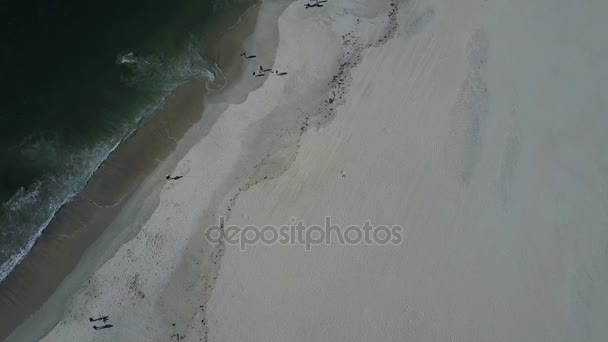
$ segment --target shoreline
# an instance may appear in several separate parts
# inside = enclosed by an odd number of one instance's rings
[[[9,164],[3,185],[13,182],[13,178],[21,180],[14,190],[3,189],[2,231],[3,236],[2,257],[0,268],[0,282],[24,258],[54,217],[64,205],[72,201],[92,179],[105,159],[162,107],[163,102],[172,92],[185,83],[196,79],[208,81],[208,88],[215,89],[225,83],[220,72],[210,60],[202,58],[221,30],[229,29],[240,14],[258,0],[212,0],[215,4],[209,10],[184,12],[182,23],[174,27],[177,31],[168,26],[163,31],[175,39],[153,43],[154,47],[145,48],[147,39],[142,34],[140,42],[133,39],[134,30],[128,30],[115,39],[117,46],[108,45],[106,49],[95,52],[87,59],[99,64],[94,69],[101,72],[79,73],[84,78],[69,76],[73,80],[64,86],[54,87],[62,90],[57,99],[50,100],[48,105],[66,106],[57,117],[57,129],[51,120],[41,130],[49,132],[55,129],[54,137],[43,138],[33,131],[22,136],[32,136],[21,142],[7,145],[27,151],[32,162],[37,164],[30,170],[16,171],[10,167],[20,167],[20,157],[16,155]],[[92,129],[85,136],[83,131],[76,129],[72,138],[62,141],[65,132],[70,130],[68,123],[63,131],[61,117],[73,115],[69,108],[79,111],[103,110],[91,120],[101,119],[98,126],[82,123],[83,130]],[[117,34],[111,27],[98,31],[93,27],[104,14],[100,12],[98,17],[92,18],[87,28],[98,34]],[[187,1],[182,5],[190,8],[207,9],[208,4],[195,1]],[[99,93],[94,90],[95,80],[87,85],[87,80],[102,76],[99,85],[107,90]],[[30,112],[41,112],[41,118],[55,110],[50,108]],[[115,25],[136,24],[139,20],[127,20]],[[161,14],[153,10],[154,6],[147,6],[152,16]],[[142,19],[146,9],[142,7],[136,19]],[[166,13],[179,11],[179,7],[167,8]],[[78,127],[79,118],[67,121]],[[37,174],[36,179],[22,180],[31,174]],[[185,30],[192,33],[180,38],[179,33]],[[34,119],[31,123],[31,129],[39,129]],[[39,146],[28,145],[41,138]],[[129,41],[121,50],[122,38]],[[152,27],[146,30],[150,35],[157,27]],[[53,11],[48,20],[57,20]],[[78,89],[91,89],[84,95]],[[52,149],[45,154],[42,146]],[[40,160],[36,162],[36,154],[40,154]],[[66,14],[77,9],[73,6]],[[87,43],[83,43],[83,47],[92,47]],[[71,87],[81,81],[80,86]],[[60,63],[56,67],[66,67]],[[54,160],[50,164],[44,160]],[[51,157],[52,152],[59,155]],[[129,46],[138,53],[129,50]]]
[[[112,230],[121,237],[105,239],[128,240],[133,233],[128,234],[115,228],[110,228],[133,196],[140,192],[144,182],[154,170],[171,168],[171,164],[175,164],[178,155],[186,149],[183,145],[178,152],[178,139],[182,139],[193,124],[201,121],[203,112],[203,99],[223,91],[223,89],[208,91],[204,81],[192,80],[180,86],[168,95],[153,115],[148,118],[137,129],[109,154],[80,193],[57,212],[35,242],[33,247],[0,284],[0,312],[5,319],[0,323],[0,339],[5,338],[22,322],[38,310],[77,267],[83,268],[82,263],[91,271],[112,254],[106,253],[105,257],[84,261],[89,249]],[[225,18],[216,31],[209,31],[204,36],[210,50],[206,54],[219,64],[228,85],[234,81],[242,60],[217,57],[220,52],[232,56],[239,48],[239,36],[246,35],[252,30],[259,4],[254,4],[240,13],[236,19]],[[159,184],[146,184],[153,193]],[[153,210],[153,204],[148,204],[147,212]],[[229,41],[220,41],[227,35]],[[144,197],[151,196],[149,192]],[[46,280],[41,282],[33,280]]]
[[[45,314],[24,324],[8,340],[77,341],[452,341],[603,341],[607,334],[608,238],[606,210],[608,194],[608,148],[605,91],[608,69],[603,62],[608,49],[604,17],[608,3],[556,3],[550,0],[516,4],[495,0],[446,1],[442,0],[331,0],[315,8],[284,0],[268,0],[261,3],[253,32],[243,43],[244,51],[259,55],[255,63],[244,63],[238,74],[245,76],[205,102],[203,121],[192,126],[178,144],[185,147],[169,169],[182,179],[164,183],[154,194],[133,198],[115,221],[115,227],[133,227],[129,240],[111,239],[112,254],[65,293],[65,311],[45,305]],[[361,238],[316,245],[308,252],[303,243],[266,242],[262,239],[242,250],[238,244],[208,242],[206,227],[278,227],[304,221],[307,241],[317,239],[310,233],[328,217],[340,229],[362,224],[403,227],[403,238],[396,244],[362,242]],[[287,73],[263,78],[250,76],[258,64]],[[96,330],[87,317],[109,316],[110,329]],[[39,321],[52,312],[61,319],[46,327]],[[163,175],[160,170],[146,180],[142,192]],[[101,253],[107,248],[99,242],[89,253]],[[141,206],[151,208],[151,215],[138,215]]]
[[[121,330],[129,335],[137,334],[136,339],[159,338],[169,331],[177,315],[195,325],[200,325],[200,320],[194,319],[199,308],[177,289],[200,292],[202,297],[209,295],[210,275],[217,271],[217,264],[213,259],[218,256],[218,249],[205,245],[200,239],[200,229],[190,230],[192,224],[158,222],[154,216],[166,209],[180,207],[166,202],[166,192],[194,181],[211,181],[206,174],[223,180],[200,188],[201,183],[192,189],[201,199],[190,200],[188,204],[201,208],[212,208],[238,179],[226,175],[211,150],[210,154],[198,155],[205,160],[195,170],[182,164],[184,158],[176,157],[179,161],[173,174],[184,175],[178,182],[166,182],[154,196],[145,196],[132,202],[115,221],[117,226],[124,225],[136,226],[136,235],[124,243],[114,239],[107,241],[116,250],[107,261],[98,267],[85,267],[94,271],[93,275],[75,275],[74,271],[69,278],[90,279],[84,283],[67,279],[65,283],[71,283],[73,288],[67,291],[66,286],[56,291],[44,307],[9,336],[8,341],[36,340],[52,328],[56,321],[44,323],[45,317],[62,315],[56,302],[67,302],[65,316],[70,318],[94,316],[99,312],[111,312],[114,319],[123,322],[122,328],[138,326],[135,330]],[[201,139],[219,148],[228,137],[217,135],[217,129],[230,121],[230,131],[247,123],[241,118],[224,118],[232,107],[239,107],[265,84],[265,79],[251,76],[251,72],[257,69],[257,64],[273,65],[278,37],[277,18],[291,1],[283,0],[271,0],[262,2],[257,13],[254,32],[242,43],[246,51],[255,51],[257,63],[246,63],[237,73],[243,76],[214,96],[206,98],[203,120],[209,120],[213,125],[200,122],[189,128],[188,132],[179,142],[179,146],[188,150],[187,156],[193,152],[192,146],[200,144]],[[136,212],[150,200],[155,202],[152,217],[140,217]],[[196,209],[177,219],[190,220],[198,226],[200,217]],[[90,336],[91,327],[78,318],[75,328]],[[54,329],[44,339],[80,339],[76,337],[54,337]],[[175,305],[186,300],[189,310],[175,310]],[[128,307],[144,306],[136,310],[139,314],[135,316],[123,310]],[[95,246],[88,251],[92,254],[105,252],[101,246]],[[172,273],[181,273],[183,277],[177,277],[178,282],[172,282]],[[149,179],[164,179],[164,173],[158,173]],[[152,266],[166,271],[161,273],[148,269]],[[96,301],[113,294],[111,301]],[[202,262],[194,262],[193,256],[200,257],[202,252]],[[65,326],[67,321],[61,320],[55,327]],[[106,286],[114,287],[109,292],[102,289]],[[84,299],[84,306],[74,304]],[[178,250],[168,249],[172,245]],[[232,158],[237,155],[227,154]]]

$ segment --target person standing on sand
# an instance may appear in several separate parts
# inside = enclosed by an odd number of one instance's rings
[[[324,0],[326,1],[322,1],[316,0],[314,4],[309,3],[305,4],[305,8],[319,7],[320,8],[324,6],[320,4],[328,1]]]
[[[92,322],[101,321],[105,323],[108,320],[109,316],[104,316],[94,319],[91,317],[89,317],[89,321]]]
[[[111,324],[105,324],[107,325],[99,326],[93,326],[93,329],[98,330],[105,329],[113,327],[113,325]]]
[[[265,69],[264,69],[262,65],[259,65],[259,72],[262,73],[268,72],[272,72],[272,69],[271,68]]]

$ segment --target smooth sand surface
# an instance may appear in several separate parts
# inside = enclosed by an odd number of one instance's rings
[[[308,224],[322,224],[326,214],[343,227],[369,220],[377,224],[402,224],[405,229],[405,243],[400,246],[319,246],[306,253],[302,246],[255,245],[244,252],[228,246],[207,311],[212,341],[604,341],[608,335],[608,214],[608,153],[606,97],[608,39],[603,14],[608,13],[608,3],[601,1],[418,1],[401,2],[394,38],[379,46],[363,50],[361,63],[353,69],[345,103],[337,108],[337,115],[325,128],[308,130],[302,137],[296,160],[282,176],[258,185],[239,195],[227,225],[282,225],[294,216]],[[306,60],[306,69],[315,74],[320,67],[304,51],[329,52],[334,45],[322,45],[322,39],[340,41],[340,33],[352,30],[364,45],[369,31],[381,31],[386,21],[373,18],[379,6],[383,20],[388,9],[375,1],[344,1],[333,1],[316,16],[294,5],[280,17],[281,41],[277,62]],[[295,45],[296,32],[308,32]],[[283,91],[288,93],[289,79]]]
[[[600,0],[567,1],[427,0],[330,0],[323,8],[305,9],[301,0],[284,10],[278,20],[279,42],[273,67],[289,72],[285,77],[271,76],[242,102],[227,106],[205,137],[193,146],[174,171],[185,178],[165,185],[160,195],[160,204],[138,235],[119,249],[73,297],[63,320],[46,336],[45,341],[169,341],[604,341],[608,333],[608,166],[607,114],[608,48],[605,19],[608,3]],[[203,231],[221,216],[229,217],[225,225],[288,225],[292,216],[309,224],[323,224],[326,215],[341,227],[365,223],[404,226],[404,242],[399,245],[319,245],[306,252],[302,245],[253,245],[242,251],[236,246],[206,244]],[[110,314],[114,328],[94,332],[86,317]],[[249,42],[261,42],[267,22],[263,20]],[[258,20],[273,3],[263,2]]]

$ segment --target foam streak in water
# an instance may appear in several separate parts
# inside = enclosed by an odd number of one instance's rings
[[[113,137],[98,143],[92,148],[76,153],[67,159],[58,173],[50,174],[27,189],[20,190],[7,202],[1,206],[7,216],[0,224],[0,263],[0,281],[2,281],[27,254],[60,208],[80,192],[108,155],[141,124],[144,118],[152,113],[172,91],[185,82],[195,79],[205,80],[208,88],[218,88],[223,86],[224,80],[223,74],[217,64],[206,61],[200,54],[201,47],[193,38],[182,54],[165,60],[156,56],[139,56],[132,51],[117,56],[116,63],[129,69],[123,81],[135,87],[157,87],[158,98],[144,105],[133,120],[119,125]],[[61,147],[53,146],[52,141],[34,145],[30,148],[30,153],[39,154],[35,151],[41,146],[62,151]]]

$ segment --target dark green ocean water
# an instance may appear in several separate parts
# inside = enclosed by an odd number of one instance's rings
[[[250,0],[108,0],[104,1],[60,0],[0,1],[0,266],[0,281],[27,250],[36,237],[63,204],[80,191],[99,165],[120,142],[135,129],[142,118],[150,113],[170,91],[189,79],[200,78],[219,83],[222,72],[200,55],[205,47],[200,38],[206,30],[211,30],[227,15],[235,15],[254,1]]]

